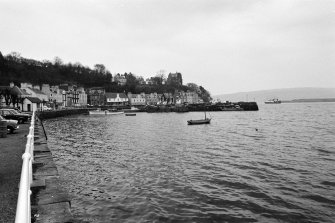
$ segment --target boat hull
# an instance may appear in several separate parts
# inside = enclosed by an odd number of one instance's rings
[[[188,125],[193,125],[206,124],[210,124],[211,119],[204,119],[200,120],[189,120],[187,121]]]
[[[117,112],[103,111],[89,111],[89,114],[92,115],[117,115],[124,114],[124,112]]]
[[[281,104],[281,102],[279,101],[277,102],[263,102],[266,104]]]

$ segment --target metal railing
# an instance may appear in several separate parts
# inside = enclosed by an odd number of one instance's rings
[[[35,110],[32,115],[29,129],[29,133],[27,136],[27,141],[25,149],[25,153],[22,156],[23,161],[19,188],[19,192],[16,212],[15,223],[31,223],[31,199],[30,197],[32,193],[30,187],[33,181],[33,172],[32,165],[34,157],[33,158],[34,146],[34,138],[35,116]]]

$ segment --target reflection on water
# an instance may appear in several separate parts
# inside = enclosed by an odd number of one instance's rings
[[[139,113],[134,117],[118,116],[77,116],[48,120],[45,124],[49,140],[48,145],[52,151],[64,185],[72,196],[72,211],[79,220],[91,222],[224,222],[332,222],[335,217],[335,125],[335,103],[261,105],[259,112],[211,112],[213,119],[210,125],[188,126],[185,121],[203,117],[203,113]]]

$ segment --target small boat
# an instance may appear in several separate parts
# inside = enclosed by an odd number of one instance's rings
[[[278,99],[271,99],[264,102],[266,104],[281,104],[281,101]]]
[[[124,112],[122,111],[120,112],[116,111],[102,110],[98,109],[98,110],[89,111],[89,114],[92,115],[117,115],[124,114]]]
[[[129,109],[124,109],[122,110],[126,113],[133,112],[137,112],[141,110],[133,106]]]
[[[125,116],[136,116],[136,113],[125,113]]]
[[[210,124],[211,118],[207,118],[206,115],[206,111],[205,114],[205,119],[195,120],[189,120],[187,121],[188,125],[192,125],[205,124]]]

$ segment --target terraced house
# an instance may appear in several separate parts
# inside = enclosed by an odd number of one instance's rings
[[[105,104],[106,102],[106,98],[105,93],[106,95],[105,89],[102,87],[94,87],[86,90],[86,92],[88,96],[88,104],[92,106],[100,106]]]
[[[116,93],[106,92],[106,105],[127,105],[129,104],[129,100],[127,96],[123,93]]]
[[[130,91],[128,94],[129,104],[132,106],[142,106],[146,105],[146,98],[145,93],[137,94],[132,94]]]

